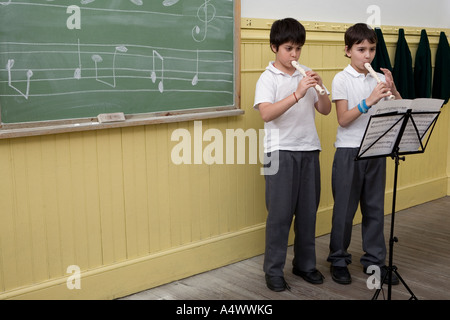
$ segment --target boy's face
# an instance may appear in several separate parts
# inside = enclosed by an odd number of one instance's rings
[[[358,44],[354,44],[350,49],[346,46],[345,50],[347,55],[351,60],[351,64],[353,68],[357,71],[361,73],[367,74],[369,72],[365,69],[364,65],[366,62],[371,63],[375,57],[376,49],[376,43],[370,43],[367,39]]]
[[[278,69],[284,72],[292,75],[295,71],[295,69],[290,62],[294,61],[298,61],[302,48],[299,44],[295,44],[291,42],[287,42],[280,45],[277,51],[275,46],[272,46],[272,50],[276,53],[275,66]]]

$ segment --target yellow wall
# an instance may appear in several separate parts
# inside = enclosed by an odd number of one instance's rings
[[[266,212],[264,202],[264,178],[259,173],[261,164],[176,165],[171,162],[171,150],[178,142],[170,140],[174,129],[185,128],[194,136],[194,122],[184,122],[0,140],[0,299],[112,299],[264,253],[264,227]],[[400,165],[397,210],[450,194],[450,170],[449,111],[447,106],[441,115],[425,155],[411,155]],[[217,128],[225,135],[225,129],[260,129],[264,125],[258,113],[252,109],[255,82],[273,56],[267,44],[271,20],[242,19],[241,48],[241,87],[243,116],[203,120],[201,129]],[[304,23],[308,30],[307,39],[300,62],[318,71],[329,89],[334,75],[345,67],[349,61],[343,55],[343,38],[344,24]],[[316,121],[323,149],[321,154],[322,194],[318,216],[317,235],[329,232],[332,203],[330,180],[335,136],[337,125],[334,111],[329,117],[318,116]],[[74,264],[81,268],[81,289],[68,290],[66,282],[69,276],[66,268]],[[392,186],[392,161],[388,160],[386,212],[390,213]],[[390,56],[394,56],[397,37],[394,28],[385,34]],[[406,36],[414,57],[419,39],[419,33],[413,30]],[[429,35],[433,58],[437,47],[438,33],[433,29]]]

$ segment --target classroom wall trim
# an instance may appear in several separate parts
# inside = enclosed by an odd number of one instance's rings
[[[185,129],[194,134],[194,121],[179,122],[15,138],[0,140],[0,279],[0,299],[113,299],[216,268],[263,253],[266,211],[264,197],[264,177],[260,175],[261,164],[177,165],[171,162],[171,150],[178,143],[171,140],[171,135],[175,129]],[[400,164],[397,200],[397,211],[450,194],[450,114],[448,105],[443,108],[425,154],[410,155]],[[242,18],[241,23],[241,105],[245,115],[202,120],[202,130],[217,129],[225,135],[227,129],[262,129],[263,123],[257,111],[252,108],[256,81],[273,56],[268,43],[271,20]],[[306,41],[301,58],[302,63],[318,71],[329,89],[334,75],[349,63],[343,52],[344,25],[309,22]],[[335,110],[328,116],[317,115],[316,122],[322,146],[320,157],[322,190],[317,222],[317,236],[330,232],[333,201],[331,190],[331,169],[337,125]],[[391,212],[393,161],[387,158],[386,215]],[[66,269],[72,265],[79,266],[81,289],[68,289],[67,282],[72,275]],[[407,38],[413,57],[421,35],[408,26]],[[385,39],[391,59],[394,55],[397,37],[393,26],[392,33],[386,32]],[[430,29],[429,36],[433,59],[437,47],[438,33]],[[361,221],[359,214],[354,223]]]

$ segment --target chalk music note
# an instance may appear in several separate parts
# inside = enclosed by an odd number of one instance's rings
[[[158,85],[158,88],[161,93],[163,93],[164,89],[164,83],[163,85],[164,77],[164,58],[155,50],[153,50],[153,70],[151,74],[151,79],[154,84],[156,81],[156,74],[155,61],[155,57],[157,57],[161,62],[161,79]]]
[[[180,1],[178,0],[164,0],[163,3],[163,5],[167,7],[170,6],[174,5],[178,2]]]
[[[79,80],[80,78],[81,80],[81,72],[82,68],[81,61],[80,41],[78,38],[78,67],[75,69],[74,74],[74,78]]]
[[[141,0],[129,0],[133,3],[140,6],[143,5],[143,1]],[[81,4],[88,4],[93,2],[96,0],[81,0]],[[48,1],[50,0],[46,0]]]
[[[192,35],[193,39],[197,42],[201,42],[205,40],[207,35],[208,27],[208,23],[210,23],[215,18],[216,14],[216,9],[213,4],[212,6],[210,3],[211,0],[205,0],[203,4],[199,7],[197,11],[197,15],[198,19],[204,23],[203,30],[203,37],[198,38],[201,32],[201,27],[197,25],[192,29]]]
[[[192,80],[192,85],[194,86],[198,84],[198,80],[199,80],[198,76],[199,66],[199,58],[198,49],[197,51],[196,68],[196,72]]]
[[[26,92],[24,93],[14,86],[12,84],[12,78],[11,69],[13,68],[15,61],[14,59],[9,59],[7,63],[6,68],[8,72],[8,86],[10,87],[19,93],[26,99],[28,99],[29,95],[30,87],[30,80],[33,75],[33,74],[32,70],[28,70],[26,74],[27,76],[27,81]]]
[[[96,54],[92,55],[92,57],[91,57],[95,64],[95,66],[96,80],[114,88],[116,87],[116,57],[118,53],[125,53],[129,50],[124,46],[117,46],[116,48],[115,46],[115,51],[113,57],[112,69],[113,71],[113,83],[110,83],[106,81],[99,79],[98,74],[98,64],[102,62],[103,62],[103,58],[100,55]]]

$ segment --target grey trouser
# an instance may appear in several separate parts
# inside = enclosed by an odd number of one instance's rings
[[[278,172],[273,175],[266,175],[266,205],[268,212],[266,227],[266,242],[264,262],[264,272],[271,276],[283,276],[283,270],[285,265],[290,227],[294,216],[294,230],[295,234],[294,245],[294,257],[293,264],[297,269],[307,272],[315,270],[316,265],[315,242],[315,235],[316,215],[320,197],[320,178],[319,151],[279,151],[279,165]]]
[[[375,265],[381,266],[385,264],[386,252],[386,246],[384,236],[384,202],[386,175],[386,158],[378,158],[354,161],[359,148],[337,148],[334,159],[332,174],[332,187],[334,202],[330,243],[330,253],[328,259],[334,266],[345,266],[351,263],[351,255],[347,251],[350,244],[352,231],[352,224],[359,202],[361,207],[362,219],[362,241],[364,254],[360,260],[364,267]]]

